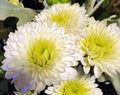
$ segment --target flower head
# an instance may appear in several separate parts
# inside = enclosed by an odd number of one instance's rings
[[[114,24],[107,26],[106,27],[106,22],[102,21],[102,22],[92,20],[87,28],[86,27],[87,36],[81,40],[79,40],[78,39],[77,44],[80,50],[83,54],[82,63],[83,64],[85,73],[88,73],[90,71],[90,67],[93,66],[94,68],[94,73],[96,77],[98,77],[104,72],[108,74],[110,76],[114,76],[112,75],[116,74],[116,71],[120,71],[119,68],[120,70],[120,29]]]
[[[51,95],[103,95],[101,90],[98,88],[97,89],[97,84],[93,83],[95,82],[95,77],[91,77],[90,79],[90,77],[82,76],[83,77],[78,77],[71,80],[62,81],[59,85],[55,85],[51,87],[48,87],[48,89],[44,91],[48,94]]]
[[[39,22],[39,21],[43,21],[43,22],[47,20],[48,20],[52,23],[54,22],[56,23],[58,27],[62,27],[64,28],[66,33],[71,33],[76,35],[80,34],[79,35],[83,36],[86,35],[82,32],[78,32],[80,33],[77,32],[84,28],[84,26],[86,26],[88,20],[87,18],[86,11],[84,7],[80,7],[79,4],[74,4],[72,5],[68,3],[66,4],[55,4],[48,9],[44,10],[39,14],[35,17],[35,20]]]
[[[75,42],[73,38],[68,35],[64,34],[64,33],[63,29],[57,28],[56,24],[50,25],[46,22],[47,23],[36,23],[32,22],[34,23],[27,24],[18,28],[18,30],[14,33],[10,33],[7,43],[8,44],[4,47],[5,51],[5,54],[4,54],[6,58],[4,59],[2,69],[6,70],[7,71],[5,75],[6,79],[13,79],[12,81],[17,89],[21,90],[22,94],[28,90],[34,90],[38,92],[44,89],[46,85],[50,85],[57,82],[62,79],[61,76],[62,76],[66,73],[72,72],[73,76],[77,76],[77,71],[71,68],[70,66],[75,66],[79,63],[77,62],[78,58],[77,49],[75,46]],[[66,75],[66,77],[68,76],[70,75]]]

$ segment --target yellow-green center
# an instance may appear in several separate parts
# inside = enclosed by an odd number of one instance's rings
[[[58,53],[55,46],[54,42],[50,40],[44,39],[43,40],[42,38],[38,40],[33,42],[29,48],[28,53],[28,59],[30,62],[30,63],[38,65],[41,67],[43,67],[53,64],[54,59],[56,58]]]
[[[77,80],[70,80],[66,81],[63,83],[61,88],[60,89],[60,94],[58,95],[90,95],[88,94],[90,90],[90,88],[86,88],[88,87],[84,84],[86,83],[82,83]]]
[[[68,28],[68,27],[70,24],[75,22],[76,21],[72,14],[74,13],[70,10],[63,10],[65,11],[57,12],[56,13],[51,15],[50,18],[51,23],[52,22],[56,22],[59,27],[64,27],[65,29]],[[69,28],[71,28],[70,26]]]
[[[113,38],[112,40],[112,37],[106,33],[101,31],[102,32],[98,31],[100,32],[93,32],[89,33],[87,37],[82,40],[82,42],[80,41],[78,41],[78,44],[82,43],[83,44],[79,47],[85,52],[86,52],[85,57],[89,56],[92,60],[96,60],[98,61],[99,59],[103,59],[103,60],[110,57],[110,56],[114,54],[115,50],[116,50],[114,44],[115,46],[115,42]]]

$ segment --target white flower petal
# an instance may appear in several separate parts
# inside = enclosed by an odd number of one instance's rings
[[[78,72],[73,68],[67,68],[64,73],[62,73],[60,74],[60,78],[62,78],[62,80],[66,80],[75,78],[78,74]],[[67,75],[69,76],[66,76]]]
[[[62,72],[63,73],[67,75],[66,76],[68,79],[72,77],[67,77],[68,76],[67,74],[69,73],[64,73],[69,71],[70,75],[71,73],[68,69],[72,68],[71,70],[73,71],[73,76],[77,76],[75,71],[71,66],[75,65],[76,67],[79,56],[78,58],[78,50],[76,46],[75,45],[75,40],[69,35],[65,34],[63,29],[56,26],[56,24],[53,25],[48,22],[41,23],[33,22],[31,23],[27,23],[26,25],[18,27],[17,31],[14,33],[10,33],[9,37],[7,41],[7,45],[4,47],[5,51],[5,58],[3,61],[2,69],[6,71],[6,78],[11,79],[17,89],[23,91],[21,92],[25,93],[30,90],[35,90],[39,92],[44,89],[46,85],[49,85],[58,83],[61,79],[62,78],[58,78]]]
[[[59,84],[55,85],[52,86],[47,88],[45,91],[46,94],[53,95],[103,95],[102,91],[98,88],[96,87],[99,85],[95,84],[95,77],[84,76],[80,77],[81,76],[74,78],[70,80],[63,81]]]
[[[91,19],[88,25],[88,27],[86,27],[87,36],[84,38],[77,40],[77,46],[79,47],[79,51],[83,53],[83,58],[81,60],[85,73],[89,73],[90,69],[90,67],[93,67],[94,69],[94,73],[97,78],[104,72],[110,76],[114,76],[117,72],[120,72],[120,40],[120,29],[116,24],[108,25],[108,27],[106,21],[96,21],[93,19]]]
[[[58,27],[63,27],[66,33],[73,34],[77,36],[77,35],[81,35],[81,37],[85,36],[86,34],[82,29],[87,25],[88,21],[88,19],[85,8],[84,7],[80,7],[78,3],[77,5],[77,3],[72,5],[69,3],[65,3],[67,4],[55,4],[49,8],[45,10],[41,11],[41,13],[36,16],[34,20],[40,22],[44,22],[49,20],[52,23],[56,23]]]

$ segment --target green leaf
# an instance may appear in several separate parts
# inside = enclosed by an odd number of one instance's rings
[[[110,2],[110,0],[104,0],[103,5],[102,3],[102,8],[104,8],[105,9],[108,5]]]
[[[22,25],[32,20],[36,14],[37,13],[33,10],[28,8],[22,8],[14,5],[10,3],[6,0],[0,0],[0,20],[3,20],[8,17],[13,16],[19,18],[18,26],[21,25]]]
[[[4,72],[0,67],[0,79],[3,79],[4,77]]]
[[[46,0],[47,4],[51,6],[51,5],[59,3],[67,3],[71,1],[69,0]]]
[[[2,61],[4,57],[4,53],[0,50],[0,62]],[[1,67],[1,63],[0,64]]]
[[[118,74],[112,77],[109,77],[109,78],[115,89],[118,95],[120,95],[120,74]]]
[[[100,20],[102,20],[110,17],[112,15],[110,14],[104,9],[100,7],[93,15],[94,15],[95,19]]]
[[[105,77],[103,73],[97,80],[100,82],[104,82],[108,80],[106,77],[106,75]]]

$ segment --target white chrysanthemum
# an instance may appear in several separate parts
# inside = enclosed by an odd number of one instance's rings
[[[94,83],[95,81],[95,77],[91,77],[90,79],[90,77],[82,76],[83,77],[78,77],[71,80],[62,81],[59,85],[55,85],[47,88],[47,90],[45,90],[45,94],[46,93],[49,95],[103,95],[101,90],[98,88],[97,87],[98,85]]]
[[[94,66],[94,73],[96,77],[98,77],[104,72],[108,74],[109,76],[113,76],[117,71],[120,72],[120,29],[115,25],[117,24],[111,24],[113,25],[106,26],[106,22],[104,21],[100,22],[98,21],[92,20],[87,28],[86,27],[87,36],[81,40],[81,39],[77,41],[77,44],[80,49],[80,53],[81,51],[83,54],[82,65],[83,63],[85,73],[88,73],[90,70],[91,65],[93,68]]]
[[[85,32],[82,31],[81,33],[81,29],[82,29],[87,25],[88,19],[86,13],[86,11],[84,7],[80,7],[78,3],[77,5],[77,3],[72,5],[68,3],[64,4],[55,4],[48,9],[43,10],[42,12],[35,17],[35,20],[39,22],[39,21],[43,21],[43,22],[47,20],[49,20],[52,24],[53,22],[57,23],[57,26],[60,27],[64,27],[66,33],[70,33],[71,35],[71,33],[77,35],[85,36]]]
[[[6,70],[7,71],[5,75],[6,79],[13,79],[12,81],[15,85],[15,87],[19,89],[23,93],[27,91],[28,90],[35,90],[39,92],[40,91],[44,89],[46,85],[50,85],[57,82],[61,79],[63,79],[62,77],[64,74],[72,74],[72,77],[67,77],[70,75],[66,75],[66,80],[67,79],[72,78],[77,75],[77,71],[69,66],[75,66],[79,63],[77,61],[79,56],[77,53],[77,49],[75,46],[75,42],[73,38],[68,35],[64,34],[64,33],[63,29],[57,28],[57,27],[54,23],[52,26],[47,23],[36,23],[32,22],[34,23],[27,24],[24,26],[19,27],[17,31],[14,33],[10,33],[9,37],[7,41],[7,45],[4,47],[5,51],[5,60],[4,58],[2,69]]]

